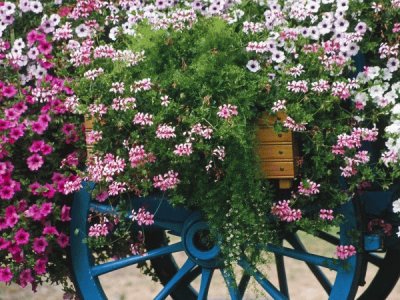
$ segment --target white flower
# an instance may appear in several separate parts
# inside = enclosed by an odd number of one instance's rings
[[[271,58],[274,62],[279,63],[283,62],[285,59],[285,57],[284,52],[280,51],[274,51],[273,53],[272,51],[272,56]]]
[[[336,33],[341,33],[346,32],[349,26],[349,22],[343,18],[338,18],[334,23],[334,29]]]
[[[364,22],[359,22],[355,27],[355,31],[357,31],[357,32],[362,34],[366,32],[368,27],[367,28],[367,24]]]
[[[336,4],[337,4],[337,10],[340,11],[344,11],[348,10],[349,6],[348,8],[348,2],[350,1],[346,0],[338,0]]]
[[[385,128],[385,131],[390,134],[399,134],[400,132],[400,120],[395,120],[393,123]],[[392,141],[391,140],[392,144],[391,146],[393,147],[398,144],[397,143],[396,141]],[[388,142],[389,144],[389,139]]]
[[[39,1],[31,1],[30,4],[30,10],[35,13],[38,14],[42,12],[43,11],[43,7],[41,2]]]
[[[379,85],[375,85],[368,89],[368,91],[371,97],[374,98],[382,97],[384,92],[384,91],[383,87]]]
[[[119,33],[119,29],[118,27],[115,27],[111,28],[111,29],[109,33],[109,38],[114,41],[117,39],[118,31]]]
[[[249,60],[246,66],[251,72],[256,72],[260,70],[260,65],[258,61],[256,60]]]
[[[391,111],[393,115],[400,115],[400,103],[397,103],[392,109],[392,111]]]
[[[398,213],[400,212],[400,197],[399,199],[395,200],[392,205],[393,205],[393,212]]]
[[[348,53],[352,56],[358,55],[357,54],[359,51],[360,47],[355,43],[349,43],[345,48]]]
[[[354,99],[354,102],[357,103],[362,103],[360,104],[366,105],[368,99],[368,95],[366,93],[362,92],[358,93],[357,93]]]
[[[22,38],[19,38],[15,40],[13,44],[13,48],[18,49],[23,49],[25,48],[25,44]]]
[[[331,21],[327,19],[323,19],[317,26],[321,35],[323,35],[327,34],[331,32],[332,25]]]
[[[369,80],[373,79],[379,76],[380,71],[380,67],[376,66],[374,67],[368,67],[364,72]]]
[[[78,37],[83,38],[87,37],[89,34],[89,30],[88,26],[85,25],[85,24],[81,24],[75,28],[75,31]]]
[[[398,228],[399,231],[397,233],[398,237],[400,237],[400,225]]]
[[[28,0],[21,0],[18,6],[21,11],[25,13],[26,12],[30,11],[30,1]]]
[[[58,14],[52,14],[49,19],[49,20],[53,26],[57,26],[59,23],[61,18],[60,17]]]
[[[309,28],[309,34],[310,38],[314,40],[318,40],[320,36],[319,30],[318,27],[314,26],[310,27]]]
[[[382,79],[386,81],[388,81],[392,79],[392,73],[390,72],[388,68],[385,68],[381,71],[383,71]]]
[[[7,16],[12,15],[15,13],[15,8],[16,8],[15,4],[14,4],[10,2],[4,2],[4,6],[3,4],[2,9]]]
[[[33,48],[30,48],[27,54],[30,59],[35,60],[39,54],[39,50],[35,47],[31,47]]]
[[[388,68],[390,72],[394,72],[398,70],[399,68],[399,60],[396,58],[392,57],[388,60],[387,64],[387,68]]]

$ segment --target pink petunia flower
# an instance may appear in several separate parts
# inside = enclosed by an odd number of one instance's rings
[[[33,154],[26,160],[28,167],[31,171],[35,171],[39,170],[42,166],[44,162],[44,161],[41,155],[37,154]]]
[[[69,238],[66,234],[62,233],[60,233],[60,234],[57,238],[57,242],[60,247],[62,248],[66,248],[69,244]]]
[[[34,269],[36,273],[36,274],[41,275],[46,273],[46,267],[48,260],[45,258],[41,258],[37,260],[35,264]]]
[[[20,228],[16,233],[14,237],[15,243],[18,245],[24,245],[28,244],[29,240],[30,234],[22,228]]]
[[[13,277],[13,275],[9,267],[0,267],[0,282],[6,282],[6,283],[10,282]]]
[[[33,242],[33,250],[37,253],[44,253],[48,244],[47,239],[46,241],[45,237],[38,237],[40,238],[35,238]]]
[[[32,283],[34,280],[31,269],[24,269],[20,274],[19,279],[19,283],[22,288],[26,287],[28,283]]]
[[[18,92],[16,88],[12,85],[6,85],[8,86],[4,86],[2,90],[2,95],[7,98],[13,98],[17,93]]]
[[[66,222],[71,220],[70,213],[71,208],[69,206],[65,205],[64,204],[61,210],[61,221]]]

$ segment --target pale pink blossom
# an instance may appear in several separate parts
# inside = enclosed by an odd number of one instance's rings
[[[183,144],[175,145],[175,151],[174,149],[173,153],[179,156],[188,156],[193,153],[192,144],[193,143],[185,143]]]
[[[169,189],[173,189],[178,185],[180,181],[178,178],[179,173],[172,171],[174,170],[169,171],[163,175],[158,175],[153,177],[153,185],[155,188],[159,188],[161,191],[165,191]]]
[[[333,210],[329,209],[320,209],[320,213],[319,216],[322,220],[326,220],[331,221],[334,219],[333,212]]]
[[[298,187],[298,191],[300,195],[302,195],[309,196],[318,194],[320,192],[319,190],[320,184],[318,184],[308,179],[301,181]]]
[[[229,104],[223,104],[223,105],[218,107],[219,111],[217,113],[218,116],[224,119],[228,119],[234,116],[236,116],[238,115],[237,106]]]
[[[167,124],[162,124],[157,127],[156,134],[157,138],[162,139],[168,139],[176,137],[175,131],[175,127],[171,126]]]
[[[338,245],[336,250],[336,254],[339,259],[344,260],[350,257],[355,255],[357,252],[356,253],[356,248],[352,245]]]

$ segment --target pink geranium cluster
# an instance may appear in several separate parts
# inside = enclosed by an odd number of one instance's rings
[[[153,177],[153,185],[155,188],[159,188],[161,191],[165,191],[169,189],[174,189],[180,181],[178,177],[179,173],[172,171],[174,170],[169,171],[163,175],[159,174],[159,175]]]
[[[339,167],[342,171],[342,176],[347,177],[351,177],[358,173],[357,169],[358,165],[366,164],[369,160],[369,153],[364,150],[360,150],[356,152],[351,156],[346,154],[346,150],[357,149],[361,148],[363,141],[369,142],[376,141],[378,136],[378,130],[375,128],[371,129],[365,128],[354,128],[350,135],[346,134],[342,134],[338,136],[337,144],[332,147],[332,151],[335,155],[339,155],[343,156],[346,163],[345,167]]]
[[[318,184],[308,179],[301,181],[298,187],[298,193],[301,195],[309,196],[318,194],[320,192],[319,190],[320,184]]]
[[[152,214],[143,207],[141,207],[136,213],[135,210],[132,210],[132,214],[131,217],[132,221],[136,221],[137,222],[139,226],[146,225],[144,226],[149,226],[153,224],[154,224],[154,215]]]
[[[218,107],[219,111],[218,110],[217,115],[221,118],[225,119],[229,119],[234,116],[237,116],[238,114],[237,106],[235,105],[227,104],[223,104],[223,105]]]
[[[283,200],[276,203],[274,203],[271,209],[271,213],[277,217],[282,221],[288,222],[292,222],[300,220],[302,218],[302,214],[300,209],[294,209],[290,207],[290,200]]]
[[[353,256],[357,253],[356,248],[352,245],[338,245],[336,251],[336,255],[339,259],[343,260],[347,259],[352,256]]]
[[[123,172],[125,168],[126,164],[124,159],[114,155],[108,152],[103,158],[98,156],[93,156],[87,165],[87,169],[88,175],[89,180],[96,182],[100,182],[104,180],[104,181],[109,182],[113,181],[115,176]]]

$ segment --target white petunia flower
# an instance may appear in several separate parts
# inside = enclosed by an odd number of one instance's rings
[[[84,24],[81,24],[75,28],[75,31],[78,37],[83,38],[87,37],[89,35],[90,31],[89,32],[89,27]]]
[[[399,68],[399,60],[396,58],[392,57],[388,60],[387,64],[387,68],[388,68],[390,72],[394,72],[398,70]]]
[[[249,60],[247,64],[246,65],[247,68],[252,72],[256,72],[260,70],[260,65],[258,61],[256,60]]]
[[[43,11],[43,7],[41,2],[39,1],[31,1],[30,4],[30,10],[35,13],[38,14],[42,12]]]
[[[393,205],[393,212],[398,213],[400,213],[400,198],[396,200],[395,200],[392,205]]]

